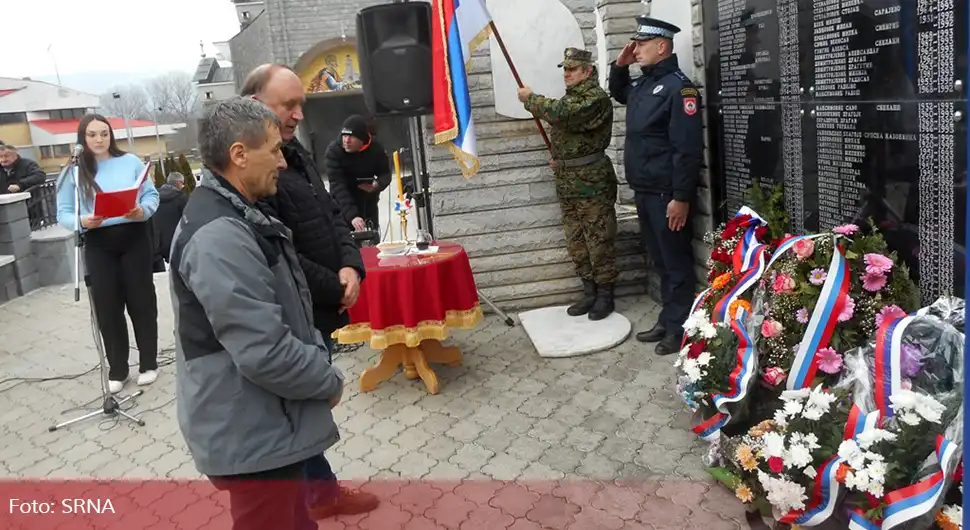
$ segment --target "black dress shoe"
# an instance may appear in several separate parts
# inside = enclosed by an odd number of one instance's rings
[[[637,333],[636,338],[639,342],[650,343],[661,341],[666,335],[666,331],[664,327],[658,323],[651,329],[647,331]]]
[[[655,347],[655,354],[659,356],[665,356],[677,353],[681,350],[680,345],[681,340],[677,336],[671,335],[666,335]]]

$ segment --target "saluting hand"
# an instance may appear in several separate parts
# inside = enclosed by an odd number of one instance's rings
[[[527,86],[519,88],[517,92],[520,102],[525,103],[529,96],[533,94],[533,90]]]
[[[627,44],[622,50],[616,60],[616,66],[623,67],[632,64],[636,59],[635,54],[637,43],[634,41]]]

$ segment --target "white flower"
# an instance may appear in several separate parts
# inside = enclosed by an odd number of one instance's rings
[[[920,421],[920,417],[932,423],[940,423],[942,415],[946,408],[945,406],[930,396],[918,393],[911,390],[902,389],[890,396],[891,405],[893,409],[899,416],[900,421],[912,426],[918,425]],[[914,418],[914,413],[919,416]]]
[[[764,445],[765,460],[772,457],[777,457],[781,458],[785,456],[785,443],[784,436],[776,432],[770,432],[765,434],[762,438]]]
[[[711,322],[707,321],[700,325],[698,330],[701,336],[705,339],[714,339],[717,335],[717,329]]]
[[[803,409],[803,404],[799,402],[793,401],[786,401],[783,408],[784,414],[788,417],[793,417],[801,413]]]
[[[783,391],[779,398],[787,402],[790,401],[800,401],[804,400],[808,397],[811,392],[811,389],[805,388],[806,389],[793,390],[789,390]]]
[[[844,440],[840,445],[838,449],[838,456],[848,464],[852,469],[860,469],[864,467],[865,459],[863,453],[855,441],[850,439],[851,440]]]
[[[705,351],[700,354],[696,359],[697,363],[701,366],[707,366],[710,362],[713,355],[709,352]]]
[[[767,499],[773,507],[782,512],[803,509],[805,506],[804,502],[807,498],[804,488],[798,484],[783,478],[775,478],[759,470],[758,476],[760,484],[766,493]]]
[[[782,409],[775,410],[773,419],[776,424],[780,427],[785,428],[788,424],[787,417],[785,413]]]
[[[834,394],[822,391],[821,387],[816,387],[810,394],[802,412],[803,417],[810,420],[816,421],[829,411],[831,404],[835,402],[837,398]]]
[[[710,318],[705,309],[699,308],[688,317],[683,326],[689,337],[694,335],[699,330],[702,325],[706,324],[710,325]]]
[[[872,482],[884,483],[887,466],[884,461],[874,461],[869,463],[866,469]]]
[[[703,374],[701,370],[701,366],[698,364],[696,359],[689,359],[684,361],[682,368],[689,381],[693,383],[698,381],[702,378]]]
[[[820,448],[817,436],[813,433],[809,433],[803,436],[804,442],[810,450],[814,450]]]
[[[798,468],[806,466],[812,463],[813,459],[810,451],[806,446],[799,444],[793,444],[789,449],[788,454],[784,460],[789,467],[794,467]]]
[[[876,443],[883,441],[895,441],[896,438],[896,434],[882,429],[873,428],[865,430],[856,436],[856,440],[859,446],[864,449],[867,449]]]
[[[914,412],[910,411],[901,411],[898,415],[899,420],[908,425],[913,426],[918,425],[921,421],[919,415]]]
[[[944,516],[948,518],[952,523],[957,525],[962,528],[963,515],[962,514],[962,507],[958,505],[947,505],[942,508],[942,512]]]
[[[807,466],[809,467],[804,468],[803,473],[810,479],[815,479],[817,475],[817,470],[812,466]]]

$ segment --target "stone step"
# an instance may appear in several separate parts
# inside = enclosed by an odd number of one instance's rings
[[[516,167],[500,170],[483,170],[470,179],[465,179],[459,172],[455,174],[435,175],[430,182],[433,195],[446,196],[450,193],[487,190],[502,187],[518,186],[535,183],[554,182],[554,177],[552,171],[547,165],[537,165],[530,167]]]
[[[567,279],[575,276],[575,270],[571,260],[566,256],[563,262],[538,264],[531,267],[500,270],[475,274],[475,281],[480,289],[527,283],[540,280]],[[617,256],[616,261],[616,269],[621,272],[646,268],[646,258],[641,254],[628,254]]]
[[[560,295],[574,296],[581,290],[581,280],[574,276],[569,278],[545,280],[486,288],[482,288],[481,292],[501,308],[539,307],[535,304],[547,305],[549,297]],[[648,278],[648,272],[642,269],[621,272],[616,283],[617,294],[622,295],[629,294],[627,287],[639,288],[641,293]]]
[[[470,180],[487,177],[482,176],[489,172],[530,167],[548,167],[548,152],[543,150],[538,150],[514,153],[490,154],[479,157],[480,167],[480,172]],[[429,160],[428,165],[428,171],[432,179],[450,176],[457,176],[462,178],[460,165],[454,158],[445,159]]]
[[[435,191],[431,194],[433,214],[445,216],[472,212],[525,207],[532,204],[556,203],[557,199],[554,183],[550,174],[545,180],[532,182],[527,181],[507,183],[484,187],[454,188],[445,192]],[[492,180],[487,177],[481,177],[480,181]],[[503,172],[488,174],[491,175],[502,175]],[[445,217],[440,222],[449,222]]]
[[[474,258],[554,248],[561,248],[565,246],[565,235],[560,225],[537,228],[526,228],[513,232],[470,235],[450,238],[450,240],[462,245],[470,257]],[[639,237],[639,223],[637,218],[618,220],[618,239],[624,236]],[[437,230],[443,228],[436,225]]]
[[[504,154],[542,150],[548,153],[542,137],[538,134],[520,134],[522,135],[477,139],[477,153],[480,159],[485,156],[496,154]],[[444,146],[437,146],[427,152],[427,160],[429,164],[435,161],[454,159],[450,149]]]

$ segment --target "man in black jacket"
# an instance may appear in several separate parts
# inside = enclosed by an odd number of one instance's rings
[[[184,192],[184,176],[177,172],[171,172],[167,178],[167,182],[158,189],[160,202],[157,211],[152,217],[152,221],[157,243],[157,255],[163,258],[165,262],[170,262],[169,255],[173,235],[188,201],[188,197]]]
[[[41,184],[46,180],[47,176],[35,161],[20,157],[16,149],[12,146],[0,144],[0,190],[0,194],[24,192],[31,187]]]
[[[389,186],[391,179],[390,165],[386,151],[370,132],[365,119],[358,115],[352,115],[344,122],[340,137],[330,144],[325,154],[325,168],[330,184],[330,190],[337,202],[344,219],[356,230],[370,229],[380,231],[378,204],[381,192]]]
[[[365,271],[360,252],[318,172],[310,154],[295,137],[296,129],[303,118],[302,108],[305,101],[305,94],[299,77],[286,66],[270,64],[257,67],[244,80],[241,95],[260,101],[276,113],[280,120],[280,130],[283,141],[282,151],[288,167],[279,172],[276,195],[261,200],[258,205],[261,210],[278,219],[291,231],[293,240],[312,297],[314,325],[321,332],[329,352],[333,351],[332,332],[349,323],[348,309],[356,302]],[[363,513],[377,507],[379,500],[372,494],[336,486],[337,480],[323,455],[308,464],[308,479],[320,485],[321,498],[312,500],[310,510],[315,519],[341,514]]]

